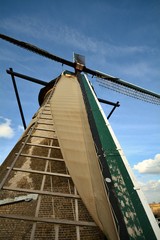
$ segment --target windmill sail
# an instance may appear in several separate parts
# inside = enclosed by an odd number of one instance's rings
[[[79,73],[76,75],[66,71],[40,91],[39,99],[41,106],[21,138],[9,155],[0,168],[0,224],[1,228],[0,233],[0,237],[8,239],[72,239],[76,240],[87,239],[158,239],[160,235],[160,231],[152,213],[141,192],[136,184],[123,153],[88,81],[87,77]]]
[[[85,62],[83,56],[76,54],[74,56],[74,62],[72,62],[57,56],[46,51],[38,47],[26,42],[20,41],[16,39],[10,37],[3,34],[0,34],[0,38],[11,43],[23,48],[32,52],[40,55],[44,57],[61,63],[71,67],[75,68],[75,70],[82,71],[86,73],[96,77],[99,79],[100,85],[107,88],[118,92],[140,100],[155,104],[160,105],[160,94],[155,93],[151,91],[127,82],[116,77],[111,76],[105,73],[103,73],[99,71],[90,69],[85,66]]]

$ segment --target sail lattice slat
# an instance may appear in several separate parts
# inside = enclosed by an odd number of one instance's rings
[[[153,95],[146,92],[144,88],[144,91],[142,91],[143,89],[141,88],[141,91],[138,87],[137,90],[135,85],[134,88],[132,88],[129,86],[121,84],[121,82],[107,81],[100,78],[97,78],[97,81],[99,85],[100,86],[108,89],[128,96],[134,98],[150,103],[158,105],[160,105],[160,96],[158,96],[158,94]]]

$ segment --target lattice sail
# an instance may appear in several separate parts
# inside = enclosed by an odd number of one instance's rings
[[[118,82],[116,81],[107,80],[107,81],[102,78],[97,78],[97,82],[99,83],[99,86],[106,88],[110,90],[115,91],[117,92],[128,96],[134,98],[147,102],[158,105],[160,105],[160,95],[157,94],[147,90],[139,87],[135,85],[127,84],[129,83],[125,84],[123,82],[119,81]]]
[[[11,43],[30,51],[40,55],[44,57],[67,65],[74,68],[76,72],[77,71],[84,72],[91,75],[101,79],[103,80],[98,80],[101,82],[101,86],[103,86],[107,88],[132,97],[148,102],[155,104],[160,104],[160,95],[148,90],[147,90],[135,85],[122,80],[116,77],[111,76],[105,73],[87,68],[85,65],[85,61],[84,56],[77,54],[74,55],[74,62],[69,61],[65,59],[61,58],[38,47],[26,42],[20,41],[16,39],[10,37],[3,34],[0,34],[0,38]]]

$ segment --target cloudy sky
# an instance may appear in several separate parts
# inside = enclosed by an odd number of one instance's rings
[[[132,1],[124,0],[120,1],[104,0],[84,0],[78,1],[74,0],[55,0],[35,1],[27,0],[20,1],[0,0],[0,32],[23,41],[29,42],[68,60],[72,60],[73,52],[79,53],[86,56],[86,65],[92,69],[96,69],[158,93],[160,93],[160,33],[159,29],[160,23],[160,0],[138,0]],[[159,125],[160,121],[160,106],[146,103],[138,100],[130,98],[118,93],[99,86],[98,81],[94,78],[90,78],[99,97],[115,102],[119,101],[121,106],[117,108],[109,121],[123,149],[131,167],[149,202],[160,202],[160,129]],[[10,76],[6,73],[6,69],[12,67],[14,71],[47,81],[52,80],[64,70],[69,68],[58,63],[54,62],[12,45],[0,39],[0,162],[2,163],[9,152],[23,132],[23,129]],[[41,86],[17,78],[16,80],[27,124],[30,122],[31,118],[39,106],[37,100],[39,91]],[[111,110],[110,106],[106,106],[102,105],[107,116]]]

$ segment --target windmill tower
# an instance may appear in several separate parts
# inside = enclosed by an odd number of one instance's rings
[[[102,110],[95,94],[86,75],[81,74],[82,71],[95,75],[95,71],[88,69],[78,57],[73,63],[55,56],[35,47],[8,37],[0,35],[4,39],[38,53],[60,62],[64,63],[75,68],[75,73],[66,71],[45,86],[40,92],[39,97],[40,107],[22,136],[0,168],[0,239],[74,239],[78,240],[85,239],[158,239],[160,235],[159,228],[141,191],[137,186],[133,176],[118,142]],[[151,101],[159,102],[160,96],[102,73],[96,71],[96,76],[106,79],[132,91],[140,92]]]

